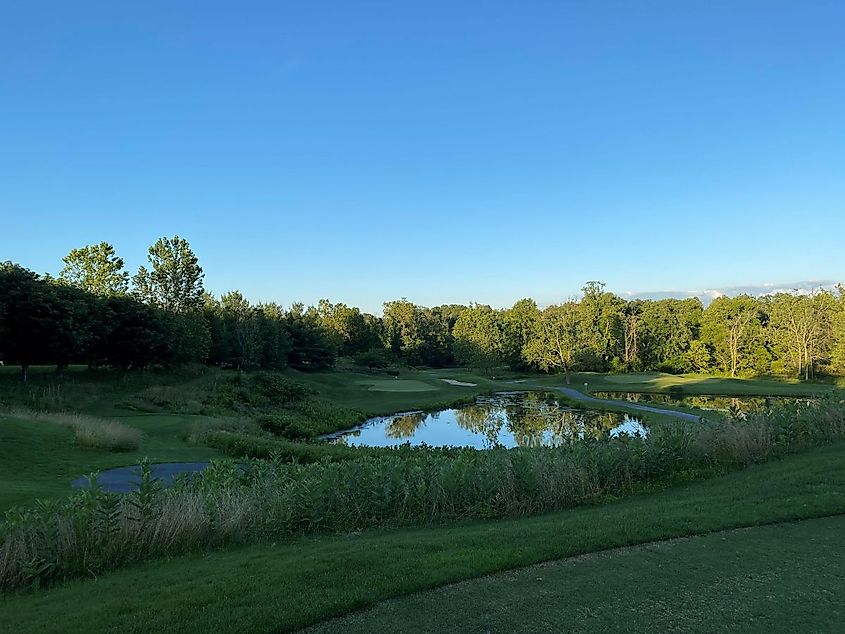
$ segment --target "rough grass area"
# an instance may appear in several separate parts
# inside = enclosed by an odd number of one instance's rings
[[[81,414],[34,412],[17,409],[10,412],[13,417],[26,419],[35,422],[61,425],[69,428],[73,431],[75,441],[79,446],[117,452],[126,452],[140,449],[142,438],[142,432],[138,429],[113,420],[105,420]]]
[[[456,527],[371,532],[309,538],[152,562],[90,580],[75,582],[50,590],[0,598],[0,631],[81,633],[102,632],[287,632],[395,597],[521,566],[608,549],[735,528],[845,513],[845,446],[839,445],[793,456],[723,476],[610,503],[524,519],[470,524]],[[543,631],[543,601],[529,597],[534,619],[510,631]],[[697,567],[682,567],[686,571],[668,595],[655,594],[655,606],[695,582]],[[821,576],[817,581],[807,578],[806,593],[827,593],[826,581]],[[785,595],[780,610],[800,609],[800,597]]]
[[[787,632],[838,631],[845,619],[843,567],[845,563],[845,515],[826,518],[728,531],[608,551],[537,565],[383,602],[373,608],[306,630],[310,634],[391,632],[400,633],[475,633],[616,631],[637,632],[680,631],[734,632],[747,631]]]

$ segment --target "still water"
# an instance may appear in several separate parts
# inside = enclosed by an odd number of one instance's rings
[[[593,395],[598,398],[626,401],[649,405],[671,404],[705,410],[717,411],[725,413],[738,412],[747,414],[771,407],[779,403],[793,402],[797,399],[790,397],[761,397],[745,396],[741,397],[702,395],[682,395],[626,392],[597,392]]]
[[[360,426],[328,437],[330,441],[359,446],[396,446],[402,444],[483,448],[527,446],[556,446],[588,437],[615,436],[624,433],[645,435],[647,431],[638,419],[623,414],[571,408],[558,402],[553,395],[541,392],[503,392],[492,395],[477,397],[475,404],[433,412],[409,412],[370,419]]]

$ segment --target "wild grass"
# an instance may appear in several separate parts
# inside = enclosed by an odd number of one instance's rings
[[[646,437],[628,436],[576,442],[564,447],[473,450],[404,449],[362,453],[347,460],[304,464],[283,460],[280,455],[247,461],[243,473],[232,461],[217,462],[199,476],[166,489],[154,482],[146,465],[140,490],[128,495],[109,494],[92,487],[65,500],[10,512],[0,528],[0,588],[10,589],[94,574],[140,560],[233,544],[276,540],[303,533],[356,531],[373,527],[445,524],[474,519],[521,517],[618,497],[666,477],[691,477],[761,461],[792,451],[845,439],[845,410],[840,396],[791,405],[740,420],[704,425],[660,426]]]
[[[69,413],[36,412],[20,408],[16,408],[9,411],[9,415],[34,421],[54,424],[70,428],[74,433],[74,440],[79,446],[91,448],[102,449],[113,452],[125,452],[139,450],[142,440],[142,434],[140,430],[115,421],[107,420],[81,414]]]

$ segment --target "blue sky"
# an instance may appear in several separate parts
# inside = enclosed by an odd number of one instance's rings
[[[162,234],[188,237],[206,271],[206,286],[216,294],[236,287],[255,300],[315,302],[323,296],[377,311],[383,301],[404,296],[423,304],[476,301],[504,306],[525,295],[546,303],[575,295],[585,280],[600,279],[616,292],[708,289],[807,280],[845,280],[842,240],[845,225],[845,5],[841,2],[588,1],[574,2],[40,2],[7,3],[0,26],[0,255],[40,272],[58,272],[61,256],[75,246],[110,240],[133,271],[143,261],[147,246]]]

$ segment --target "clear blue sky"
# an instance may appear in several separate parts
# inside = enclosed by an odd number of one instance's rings
[[[404,296],[423,304],[476,301],[502,306],[529,294],[544,303],[574,295],[585,280],[602,279],[615,291],[652,291],[845,278],[845,2],[760,1],[406,2],[177,2],[6,2],[0,21],[0,255],[40,272],[58,272],[61,256],[74,247],[103,240],[112,242],[134,272],[156,237],[178,233],[190,240],[206,271],[206,286],[215,293],[237,288],[254,300],[314,302],[322,296],[376,311],[383,300]]]

